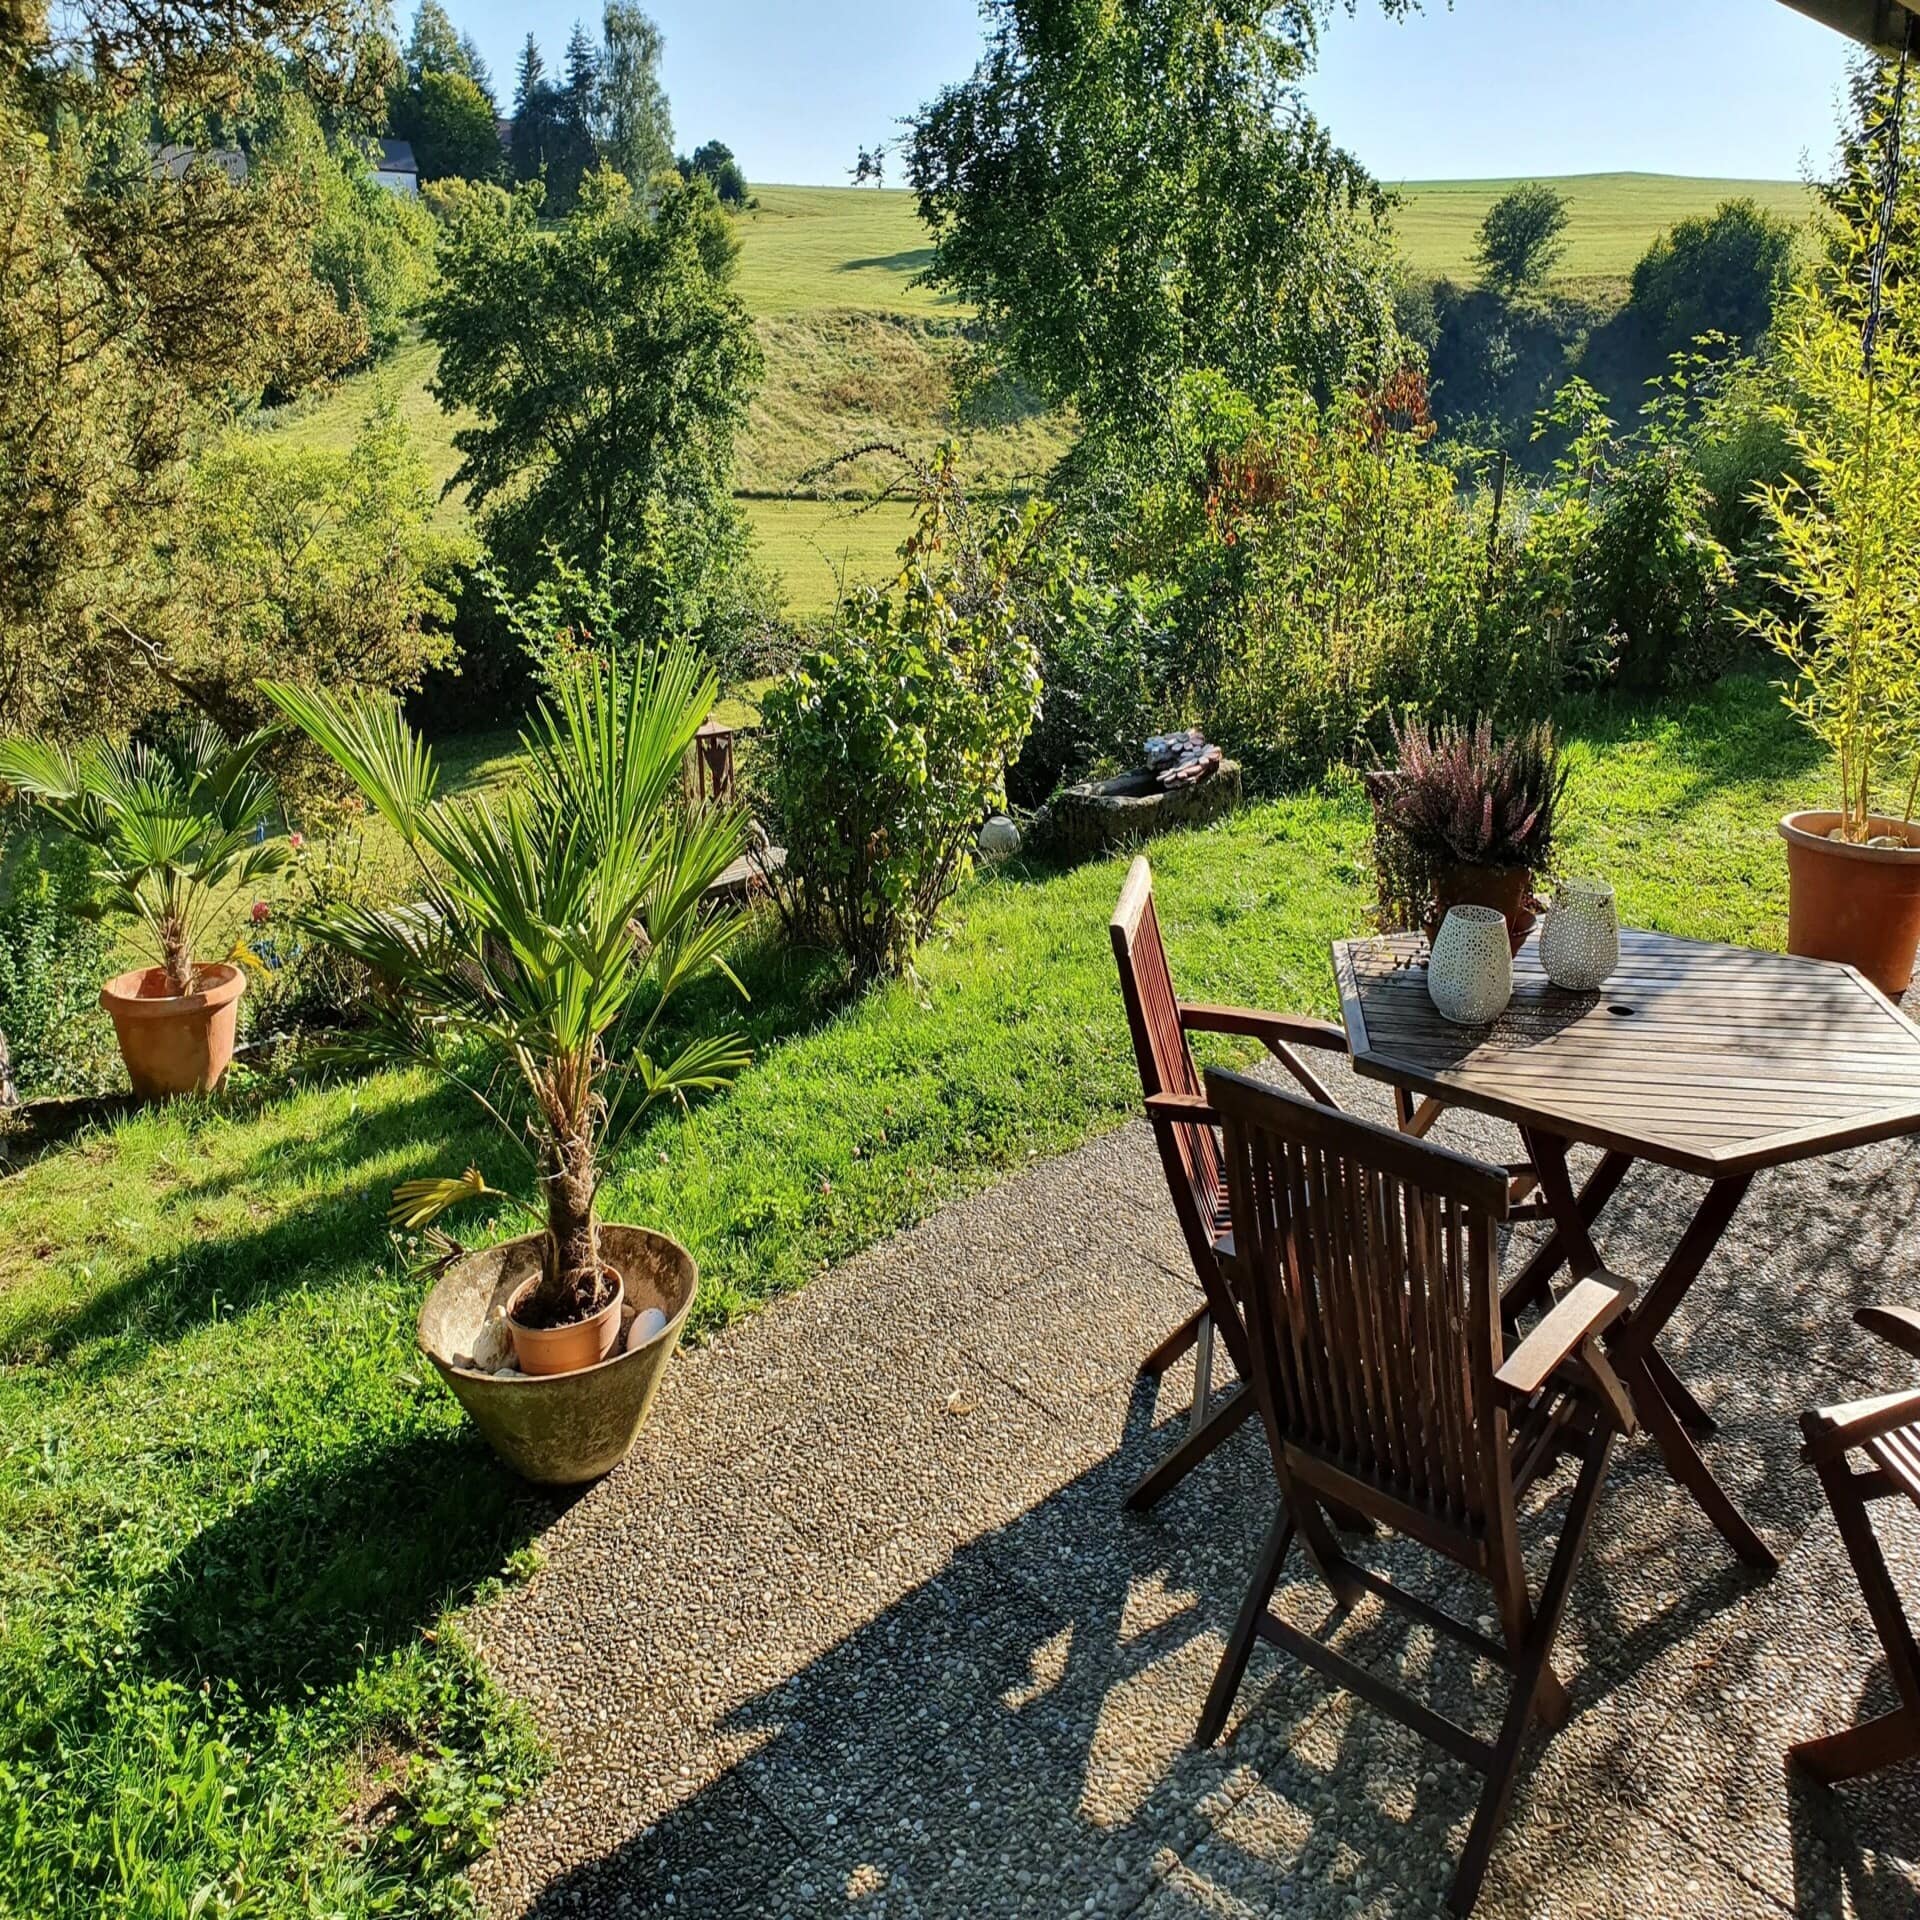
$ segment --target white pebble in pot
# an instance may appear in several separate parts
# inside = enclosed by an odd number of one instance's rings
[[[647,1307],[637,1313],[630,1327],[626,1344],[629,1352],[637,1351],[662,1332],[666,1328],[667,1318],[658,1307]]]

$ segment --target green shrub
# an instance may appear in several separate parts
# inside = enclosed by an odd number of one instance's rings
[[[788,855],[788,914],[837,940],[862,980],[904,969],[939,909],[970,871],[973,836],[984,815],[1004,800],[1005,770],[1032,726],[1041,691],[1036,647],[1020,622],[1021,591],[1041,552],[1048,515],[1037,506],[1004,512],[982,529],[959,492],[948,457],[929,484],[916,529],[902,549],[903,571],[892,589],[861,592],[843,603],[838,629],[766,695],[761,710],[771,752],[769,796]]]
[[[99,988],[110,971],[108,943],[97,919],[91,916],[92,878],[85,850],[65,838],[49,841],[36,859],[21,862],[0,887],[0,1031],[10,1052],[13,1083],[21,1096],[96,1092],[111,1083],[117,1058],[111,1028],[98,1004]]]
[[[1082,549],[1066,545],[1028,609],[1028,626],[1039,650],[1039,666],[1044,688],[1039,715],[1008,777],[1009,795],[1021,806],[1037,806],[1067,781],[1137,763],[1144,739],[1173,725],[1177,654],[1175,634],[1166,616],[1174,589],[1139,577],[1115,583],[1100,576]]]
[[[315,1037],[363,1027],[371,1015],[376,982],[370,967],[305,930],[341,911],[380,911],[412,902],[420,891],[419,871],[400,849],[347,829],[314,846],[303,842],[285,875],[277,904],[255,903],[245,951],[249,964],[249,991],[243,1004],[253,1036]]]
[[[1177,422],[1176,458],[1115,516],[1113,538],[1121,571],[1155,570],[1173,591],[1165,604],[1177,666],[1164,703],[1200,724],[1266,786],[1317,774],[1336,760],[1369,756],[1386,744],[1386,715],[1408,707],[1445,716],[1535,714],[1560,682],[1556,628],[1507,592],[1511,547],[1492,537],[1487,510],[1432,453],[1423,383],[1408,374],[1372,396],[1344,395],[1323,408],[1296,394],[1263,409],[1211,376],[1186,384]]]

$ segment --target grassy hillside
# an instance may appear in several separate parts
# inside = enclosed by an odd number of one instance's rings
[[[1800,183],[1702,178],[1634,173],[1565,176],[1547,182],[1566,195],[1571,205],[1566,250],[1555,275],[1560,284],[1624,280],[1651,240],[1679,220],[1711,211],[1728,198],[1747,197],[1797,223],[1811,208],[1810,191]],[[1478,226],[1495,200],[1520,181],[1511,179],[1394,183],[1399,202],[1392,220],[1400,247],[1415,273],[1431,277],[1473,278],[1471,255]]]
[[[833,494],[854,496],[885,481],[888,462],[872,459],[810,479],[835,453],[871,442],[904,443],[921,453],[957,428],[948,410],[949,363],[960,347],[966,310],[914,283],[929,257],[909,192],[765,186],[757,208],[741,217],[740,289],[757,321],[767,370],[741,446],[737,479],[769,561],[781,570],[792,610],[803,615],[831,606],[837,577],[858,582],[885,574],[903,518],[897,511],[854,518]],[[1796,220],[1808,210],[1808,192],[1794,184],[1613,173],[1556,180],[1573,204],[1561,281],[1588,285],[1623,279],[1650,240],[1675,221],[1743,193]],[[458,462],[449,439],[454,426],[425,391],[436,361],[432,348],[415,342],[384,366],[289,414],[272,428],[300,445],[345,445],[382,384],[393,390],[437,485],[449,480]],[[1402,183],[1393,225],[1409,262],[1418,273],[1468,278],[1474,232],[1489,206],[1511,180]],[[991,431],[961,435],[965,468],[978,488],[1019,489],[1035,483],[1064,450],[1067,432],[1058,417],[1037,415]],[[463,517],[457,496],[441,509],[450,522]]]

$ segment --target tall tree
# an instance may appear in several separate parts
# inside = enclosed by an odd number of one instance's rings
[[[1487,285],[1509,298],[1540,288],[1563,255],[1571,208],[1565,195],[1543,182],[1524,182],[1508,190],[1491,205],[1478,230],[1473,256]]]
[[[295,389],[359,357],[367,335],[312,272],[323,199],[301,171],[259,166],[242,182],[214,162],[156,169],[149,140],[204,146],[210,115],[258,119],[263,101],[292,81],[349,124],[367,125],[385,85],[373,8],[363,0],[81,0],[52,12],[12,11],[0,71],[0,229],[11,237],[0,259],[0,708],[14,724],[62,731],[97,728],[104,711],[124,725],[167,698],[165,634],[147,625],[156,559],[175,535],[190,453],[238,394]]]
[[[596,120],[600,79],[600,53],[583,23],[576,21],[569,36],[564,58],[564,95],[569,116],[582,131],[590,136]]]
[[[442,251],[442,284],[426,307],[426,331],[442,355],[433,390],[444,408],[476,416],[454,434],[463,485],[498,565],[523,590],[540,572],[549,549],[583,566],[618,573],[641,626],[700,627],[744,558],[743,536],[730,488],[734,442],[762,368],[754,328],[732,287],[737,241],[705,182],[665,184],[642,197],[617,173],[590,173],[575,210],[552,232],[540,229],[535,195],[475,205],[455,220]]]
[[[687,171],[710,182],[723,205],[738,207],[744,205],[749,197],[746,179],[730,147],[719,141],[707,141],[696,150],[689,161]]]
[[[1131,433],[1166,420],[1173,386],[1184,372],[1213,368],[1256,394],[1292,377],[1324,391],[1377,372],[1393,343],[1391,246],[1376,183],[1312,120],[1299,91],[1314,54],[1322,0],[985,0],[988,48],[969,80],[944,90],[911,125],[907,172],[935,246],[927,281],[975,304],[1003,366],[1053,401],[1075,403],[1091,426]]]
[[[492,105],[472,79],[460,72],[425,73],[417,88],[417,108],[411,137],[421,181],[450,177],[478,180],[492,179],[500,173],[502,158],[496,115]]]
[[[466,72],[466,63],[461,38],[440,0],[420,0],[406,50],[409,79],[415,82],[425,73]]]
[[[497,114],[497,97],[490,68],[477,43],[469,33],[463,32],[460,37],[461,70],[486,100],[490,109]]]
[[[516,114],[524,110],[527,104],[547,83],[544,57],[535,36],[528,32],[516,64],[513,106]]]
[[[657,24],[631,0],[607,0],[603,18],[604,52],[599,75],[600,146],[604,159],[637,184],[673,166],[673,133],[669,102],[658,72],[665,42]]]

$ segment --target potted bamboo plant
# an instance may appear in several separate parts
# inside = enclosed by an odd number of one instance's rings
[[[1557,808],[1566,780],[1551,727],[1541,722],[1501,741],[1485,717],[1474,726],[1409,724],[1393,728],[1398,765],[1375,782],[1378,830],[1396,837],[1405,856],[1393,864],[1419,870],[1422,926],[1430,941],[1452,906],[1464,904],[1492,907],[1506,916],[1511,946],[1516,952],[1535,922],[1534,876],[1549,863]]]
[[[717,684],[689,647],[676,642],[631,665],[587,653],[562,661],[523,738],[525,781],[502,797],[443,798],[432,754],[390,700],[262,683],[268,698],[345,772],[418,858],[420,906],[402,915],[347,905],[312,918],[306,928],[391,983],[363,1051],[425,1065],[474,1097],[524,1165],[537,1232],[473,1255],[455,1247],[420,1315],[420,1344],[498,1451],[529,1478],[561,1484],[589,1479],[613,1466],[635,1439],[692,1301],[698,1274],[688,1253],[661,1233],[601,1221],[597,1203],[610,1156],[632,1126],[661,1103],[725,1085],[749,1057],[737,1034],[700,1034],[666,1057],[657,1050],[663,1013],[682,986],[723,960],[738,914],[703,897],[745,844],[741,809],[679,805],[683,758],[717,697]],[[396,1188],[394,1222],[417,1232],[464,1199],[502,1194],[474,1169]]]
[[[244,974],[238,963],[195,960],[208,925],[235,892],[285,864],[287,844],[266,834],[277,807],[273,784],[257,763],[272,734],[266,729],[233,743],[214,722],[204,721],[151,743],[90,742],[73,755],[45,739],[0,740],[0,781],[12,786],[93,851],[121,909],[142,921],[159,964],[118,975],[101,990],[135,1094],[160,1099],[218,1087],[232,1059]]]
[[[1885,253],[1898,195],[1903,94],[1898,84],[1879,99],[1890,155],[1885,186],[1873,182],[1866,142],[1855,160],[1855,203],[1878,205],[1874,221],[1828,224],[1829,261],[1823,271],[1794,290],[1775,329],[1775,363],[1790,397],[1778,411],[1800,471],[1759,496],[1777,557],[1772,577],[1793,610],[1763,610],[1751,622],[1788,663],[1785,702],[1836,758],[1839,806],[1793,812],[1780,821],[1789,867],[1789,952],[1853,964],[1882,991],[1897,996],[1909,987],[1920,937],[1920,833],[1913,820],[1920,767],[1920,548],[1913,515],[1920,496],[1920,314],[1906,279],[1889,285]]]

